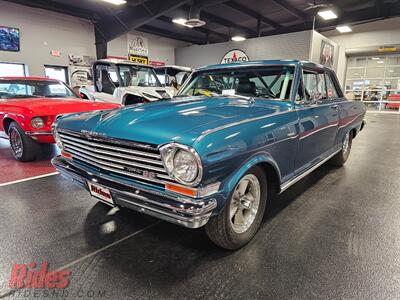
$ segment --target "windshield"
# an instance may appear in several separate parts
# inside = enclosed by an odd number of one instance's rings
[[[222,95],[238,95],[250,97],[270,98],[289,101],[291,92],[294,75],[294,66],[267,66],[259,68],[243,68],[219,70],[207,70],[194,73],[190,80],[180,92],[177,96],[206,96],[210,97]]]
[[[121,77],[123,87],[133,86],[146,87],[161,87],[161,83],[159,81],[153,68],[140,66],[126,65],[117,65],[119,73]]]
[[[35,80],[16,80],[0,79],[0,99],[13,99],[18,98],[22,99],[27,98],[43,97],[50,98],[78,98],[77,96],[69,87],[62,83],[57,81]]]

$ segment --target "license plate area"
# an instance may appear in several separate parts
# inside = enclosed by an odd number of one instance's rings
[[[89,182],[87,183],[88,185],[89,191],[92,197],[96,198],[108,204],[113,206],[115,205],[110,190],[102,186]]]

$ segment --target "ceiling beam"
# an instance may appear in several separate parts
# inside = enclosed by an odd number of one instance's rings
[[[305,13],[298,9],[287,1],[288,0],[270,0],[273,2],[278,6],[285,10],[297,18],[304,21],[305,20],[307,19],[307,15]]]
[[[171,24],[181,27],[183,29],[185,29],[191,31],[195,31],[200,32],[204,34],[209,34],[219,38],[218,41],[226,41],[230,39],[229,35],[224,34],[216,31],[211,30],[205,27],[195,27],[191,28],[185,27],[181,25],[174,24],[172,21],[173,19],[167,16],[161,16],[156,20],[158,20]]]
[[[257,32],[244,26],[242,26],[236,23],[234,23],[229,20],[204,11],[201,11],[201,18],[205,20],[207,22],[211,22],[231,29],[232,28],[249,35],[252,36],[257,36]]]
[[[136,30],[147,33],[168,38],[185,42],[193,44],[205,44],[208,42],[205,40],[201,40],[201,41],[196,37],[194,37],[186,35],[180,35],[182,34],[177,35],[176,33],[163,29],[156,27],[148,25],[139,26]]]
[[[280,24],[266,17],[261,15],[257,12],[232,0],[228,1],[223,4],[225,5],[252,18],[253,18],[260,21],[265,24],[274,28],[280,28],[284,27]]]
[[[119,12],[104,18],[97,24],[104,34],[107,41],[112,40],[120,36],[149,23],[164,14],[190,2],[190,0],[165,0],[161,1],[157,0],[149,0],[142,4],[134,7],[127,7]]]

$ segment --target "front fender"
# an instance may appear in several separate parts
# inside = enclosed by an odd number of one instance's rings
[[[226,203],[229,199],[235,187],[239,181],[246,173],[249,170],[253,167],[260,164],[267,163],[273,167],[280,181],[281,175],[279,168],[276,162],[271,155],[267,152],[258,152],[252,156],[243,163],[222,183],[221,188],[223,199],[225,199],[224,203],[219,203],[218,207],[223,208]]]

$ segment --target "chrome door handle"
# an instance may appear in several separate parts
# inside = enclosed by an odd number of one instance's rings
[[[339,106],[337,105],[333,105],[331,106],[330,107],[330,108],[335,110],[339,110]]]

